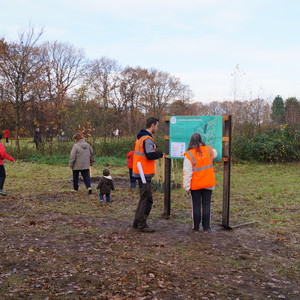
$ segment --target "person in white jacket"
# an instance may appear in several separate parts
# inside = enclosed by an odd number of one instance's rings
[[[213,164],[213,160],[217,155],[217,151],[209,146],[206,146],[202,139],[201,135],[198,133],[194,133],[191,137],[187,151],[184,155],[183,172],[183,188],[189,193],[191,193],[192,199],[193,232],[199,232],[200,224],[202,220],[203,231],[207,232],[211,230],[210,224],[211,212],[211,205],[212,191],[215,187],[215,177]]]

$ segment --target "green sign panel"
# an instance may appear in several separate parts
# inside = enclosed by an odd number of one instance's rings
[[[212,148],[217,150],[218,154],[216,160],[219,161],[222,159],[222,116],[170,116],[170,145],[169,152],[170,158],[183,158],[184,153],[187,149],[191,135],[196,132],[200,133],[205,144],[211,146]]]

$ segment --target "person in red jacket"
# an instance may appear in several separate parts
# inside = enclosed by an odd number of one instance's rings
[[[14,158],[10,156],[10,155],[6,153],[6,150],[3,144],[1,142],[2,136],[0,133],[0,195],[5,196],[7,196],[7,194],[3,189],[4,184],[6,176],[6,174],[3,161],[5,159],[12,161],[14,164]]]
[[[5,130],[4,131],[4,138],[6,139],[6,143],[10,142],[9,141],[9,130],[7,129]]]
[[[127,158],[127,166],[129,170],[130,182],[130,188],[135,188],[136,186],[136,182],[137,178],[132,176],[133,160],[134,155],[134,151],[130,151],[126,154]]]

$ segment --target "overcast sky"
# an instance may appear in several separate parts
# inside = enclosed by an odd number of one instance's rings
[[[283,98],[294,97],[300,98],[300,0],[295,0],[0,0],[0,36],[10,41],[17,40],[18,32],[26,30],[30,25],[37,29],[44,28],[43,40],[68,42],[77,48],[83,48],[88,58],[92,59],[104,56],[117,60],[122,66],[153,68],[167,72],[181,79],[182,83],[189,85],[194,94],[194,100],[203,102],[228,100],[239,99],[254,99],[258,97],[272,101],[279,93]]]

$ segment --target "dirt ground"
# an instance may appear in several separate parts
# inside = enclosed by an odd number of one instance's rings
[[[135,191],[135,195],[119,181],[118,185],[124,190],[108,205],[99,203],[95,194],[92,198],[87,197],[85,190],[74,195],[71,192],[0,197],[0,299],[173,299],[300,299],[299,270],[299,242],[292,236],[282,238],[267,232],[258,224],[240,227],[233,230],[224,230],[214,219],[211,233],[192,233],[190,224],[184,218],[190,213],[183,209],[181,213],[175,212],[169,219],[165,219],[160,215],[161,207],[154,207],[148,222],[157,230],[152,234],[138,232],[130,227],[138,195]],[[155,201],[163,196],[156,194]]]

